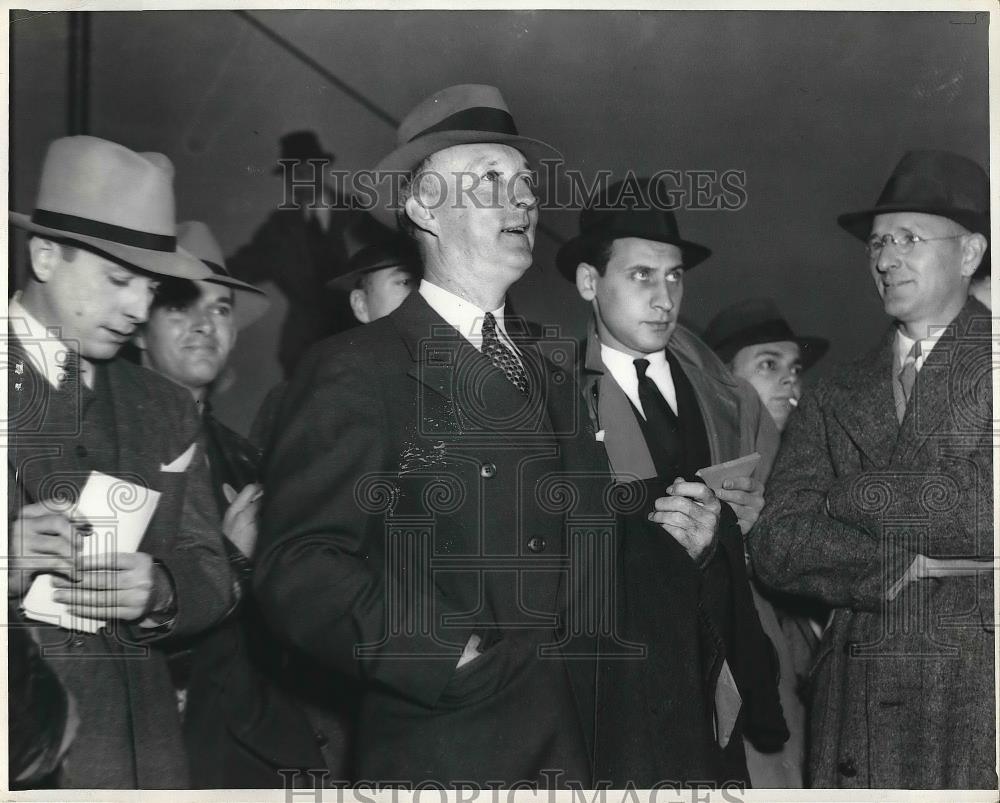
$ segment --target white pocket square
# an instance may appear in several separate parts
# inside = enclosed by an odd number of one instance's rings
[[[186,451],[169,464],[161,465],[160,470],[164,472],[177,473],[185,472],[190,464],[197,450],[197,443],[193,442]]]

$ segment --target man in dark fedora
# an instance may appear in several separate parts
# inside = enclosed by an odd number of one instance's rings
[[[283,201],[256,230],[252,239],[227,260],[229,270],[234,277],[256,284],[271,280],[288,302],[288,311],[282,325],[278,346],[278,356],[285,378],[290,377],[299,359],[313,343],[344,328],[347,323],[325,284],[343,271],[349,254],[344,232],[356,219],[345,198],[337,196],[324,177],[335,156],[321,147],[315,131],[293,131],[281,137],[281,156],[273,172],[283,177]]]
[[[174,788],[188,786],[187,764],[165,651],[168,640],[199,634],[220,620],[233,605],[234,591],[213,506],[196,411],[186,390],[116,355],[145,319],[157,284],[171,276],[197,280],[209,275],[208,268],[176,244],[171,162],[160,153],[136,153],[106,140],[81,136],[54,140],[46,155],[34,214],[10,213],[11,223],[28,231],[32,278],[10,302],[6,352],[9,380],[8,456],[9,594],[32,619],[41,613],[23,598],[44,571],[67,613],[45,624],[32,623],[32,634],[78,706],[81,725],[56,783],[71,788]],[[149,499],[147,490],[160,494],[136,550],[85,556],[80,537],[89,531],[102,537],[128,525],[128,513]],[[71,517],[74,502],[96,471],[119,481],[108,520],[85,522]]]
[[[780,432],[784,430],[789,416],[797,406],[802,393],[801,374],[816,363],[827,351],[830,343],[824,338],[796,336],[771,299],[749,299],[726,308],[711,321],[705,331],[704,340],[736,376],[749,382],[757,392]]]
[[[581,616],[566,612],[586,584],[568,560],[596,527],[577,529],[572,522],[598,520],[611,527],[607,472],[595,433],[583,424],[579,397],[567,371],[546,358],[548,344],[527,338],[523,322],[505,316],[505,294],[531,265],[538,210],[531,169],[558,152],[542,142],[519,135],[499,89],[483,85],[458,85],[437,92],[408,114],[398,130],[398,146],[378,166],[379,172],[409,175],[399,208],[381,207],[374,214],[387,223],[399,222],[417,246],[424,272],[421,284],[392,314],[322,343],[310,353],[288,390],[265,469],[266,486],[256,582],[265,611],[294,644],[361,685],[354,778],[364,781],[542,787],[592,784],[594,653],[575,649]],[[654,513],[633,504],[632,517],[645,534],[701,556],[713,539],[720,506],[706,497],[705,506],[669,504]],[[684,518],[674,541],[657,525],[673,516]],[[571,344],[559,338],[554,347],[562,361]]]
[[[870,275],[891,323],[876,349],[825,377],[806,393],[790,422],[769,485],[768,503],[749,541],[750,555],[761,579],[779,591],[808,596],[836,610],[820,644],[812,683],[809,774],[812,786],[858,788],[997,788],[994,691],[992,406],[990,320],[984,307],[968,295],[970,279],[988,258],[989,190],[987,175],[974,161],[947,151],[910,151],[899,161],[875,206],[837,218],[841,226],[864,244]]]
[[[755,786],[796,786],[795,767],[780,751],[788,735],[781,714],[768,647],[752,602],[746,576],[741,535],[751,529],[763,504],[763,479],[777,448],[777,431],[751,386],[733,376],[705,344],[679,322],[686,273],[709,257],[710,249],[682,238],[674,214],[657,205],[657,188],[648,179],[631,177],[608,187],[580,215],[580,234],[563,245],[557,255],[557,267],[592,307],[593,315],[585,348],[581,388],[592,423],[601,431],[611,469],[620,478],[656,478],[675,494],[713,493],[694,476],[699,469],[758,451],[763,457],[752,476],[735,477],[715,494],[735,512],[738,523],[723,542],[730,560],[722,577],[708,571],[703,580],[704,593],[713,594],[732,671],[743,702],[734,732],[743,732],[773,757],[760,759],[778,766],[766,774],[750,762],[750,779]],[[628,676],[607,682],[611,710],[629,711],[631,687]],[[672,717],[664,716],[662,721],[649,717],[650,743],[665,742],[666,755],[681,737],[663,726]],[[691,616],[691,605],[700,600],[675,596],[661,618],[663,622]],[[670,699],[690,697],[681,673],[663,677],[645,681],[662,683]],[[725,741],[730,772],[748,771],[740,738]],[[724,689],[711,689],[706,705],[720,709]],[[657,645],[669,652],[675,647],[668,639]],[[624,675],[628,665],[608,670]],[[626,583],[634,585],[639,579],[626,577]]]

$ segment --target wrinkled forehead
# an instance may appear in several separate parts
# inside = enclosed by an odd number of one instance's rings
[[[756,344],[740,349],[748,359],[754,360],[764,357],[770,357],[791,362],[801,361],[801,349],[797,342],[789,341],[778,341]]]
[[[957,234],[966,231],[960,224],[953,220],[943,216],[918,212],[903,211],[877,215],[873,218],[871,231],[871,235],[882,235],[903,230],[911,231],[915,233],[939,236],[947,234]]]
[[[429,160],[431,166],[439,170],[468,171],[480,166],[494,166],[511,173],[531,170],[526,157],[517,149],[508,145],[497,143],[471,143],[447,147],[432,154]]]
[[[638,266],[671,270],[683,266],[683,255],[681,250],[678,246],[668,243],[637,237],[620,237],[613,241],[608,262],[624,268]]]

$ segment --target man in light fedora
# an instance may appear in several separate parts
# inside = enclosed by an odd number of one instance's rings
[[[572,343],[558,338],[550,361],[548,343],[529,339],[523,322],[505,316],[505,294],[531,265],[538,207],[530,168],[559,154],[546,143],[520,135],[501,93],[490,85],[458,85],[437,92],[408,114],[398,130],[398,145],[377,167],[382,174],[405,172],[410,178],[396,210],[387,204],[374,213],[389,225],[399,221],[416,245],[424,271],[421,287],[388,316],[324,342],[309,354],[288,391],[265,471],[266,484],[256,582],[264,610],[295,645],[361,685],[354,778],[366,781],[540,787],[592,784],[595,654],[574,647],[581,616],[568,609],[585,583],[568,562],[586,533],[571,522],[596,516],[615,525],[607,506],[609,481],[595,432],[583,424],[579,397],[565,360]],[[719,506],[691,508],[690,548],[702,551],[711,539]],[[646,536],[669,541],[658,524],[672,513],[633,506],[632,517]]]
[[[776,670],[747,582],[742,536],[751,529],[763,504],[763,478],[777,448],[776,429],[751,387],[731,374],[705,344],[679,322],[686,273],[711,256],[709,248],[682,238],[675,215],[657,202],[662,190],[651,179],[631,177],[605,188],[580,214],[580,234],[563,245],[557,255],[557,267],[594,311],[584,351],[581,390],[593,425],[602,431],[610,469],[621,478],[657,479],[671,494],[703,502],[712,498],[726,502],[716,564],[701,566],[693,594],[679,584],[641,586],[641,575],[625,576],[633,598],[642,602],[625,615],[651,643],[651,656],[662,655],[663,666],[652,663],[614,666],[601,696],[608,711],[604,721],[631,716],[647,730],[645,752],[630,750],[627,743],[607,745],[606,762],[625,767],[647,783],[658,768],[668,767],[676,780],[706,776],[718,781],[747,780],[748,769],[741,734],[771,756],[750,752],[749,780],[756,786],[796,786],[795,756],[787,762],[782,748],[788,737],[774,681]],[[692,683],[691,671],[702,672],[695,647],[665,636],[656,629],[697,620],[699,606],[715,609],[725,648],[718,660],[727,662],[721,678],[700,689]],[[752,476],[734,477],[715,493],[695,475],[699,469],[756,452],[763,456]],[[702,743],[696,740],[700,709],[722,721],[730,709],[739,716]],[[673,702],[648,713],[639,689],[661,687],[660,698]],[[739,696],[731,706],[728,683],[733,675]],[[752,759],[775,765],[763,773]],[[777,626],[768,631],[773,641],[781,638]],[[706,674],[713,665],[710,655],[703,658]],[[683,737],[679,737],[676,722],[684,723]],[[717,744],[725,753],[713,757]]]
[[[797,406],[802,393],[801,375],[818,361],[827,351],[830,342],[822,338],[795,335],[772,299],[750,299],[731,306],[718,313],[705,330],[704,340],[736,376],[750,383],[773,418],[779,432],[784,431],[789,416]]]
[[[257,284],[270,281],[287,300],[288,308],[278,339],[278,359],[286,379],[290,377],[303,354],[313,343],[345,328],[349,321],[340,319],[345,311],[338,307],[325,285],[331,278],[341,273],[348,258],[347,229],[358,215],[347,207],[348,199],[337,196],[325,177],[336,156],[323,148],[314,130],[299,130],[281,136],[280,158],[272,173],[282,176],[282,201],[256,229],[250,241],[239,248],[227,261],[230,273],[236,278]]]
[[[840,368],[808,390],[789,424],[769,485],[768,502],[748,542],[751,557],[761,579],[778,591],[808,596],[836,610],[820,644],[812,684],[809,771],[812,786],[855,788],[997,788],[994,680],[993,454],[990,319],[983,305],[968,296],[970,279],[988,256],[989,192],[987,174],[972,160],[947,151],[911,151],[899,161],[875,206],[838,217],[841,226],[864,244],[870,275],[891,324],[873,351]]]
[[[44,654],[78,704],[81,725],[57,783],[70,788],[175,788],[188,786],[187,764],[164,646],[169,640],[202,632],[221,619],[234,604],[234,592],[211,495],[196,411],[186,391],[116,355],[146,318],[156,285],[169,276],[198,280],[210,274],[206,266],[176,245],[171,162],[160,153],[137,153],[102,139],[81,136],[54,140],[46,155],[34,214],[10,213],[11,223],[28,231],[31,275],[25,289],[10,301],[6,354],[9,379],[8,458],[8,510],[10,529],[9,595],[24,606],[29,619],[40,614],[22,599],[40,571],[51,575],[55,601],[67,605],[66,614],[31,629]],[[149,499],[144,488],[160,494],[136,550],[87,556],[81,549],[81,536],[127,526],[132,507]],[[95,471],[129,483],[111,498],[111,521],[70,520],[71,506]],[[92,633],[69,616],[96,620]]]

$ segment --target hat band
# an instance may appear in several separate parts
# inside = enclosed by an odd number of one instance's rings
[[[795,343],[796,337],[786,322],[780,319],[771,319],[741,330],[720,341],[713,349],[717,351],[724,350],[736,344],[742,347],[764,343],[789,341]]]
[[[428,134],[446,131],[458,131],[462,130],[491,132],[517,136],[518,132],[512,117],[507,111],[492,107],[471,107],[455,113],[443,119],[434,125],[420,131],[407,141],[411,142]]]
[[[37,208],[32,215],[32,222],[40,226],[74,234],[88,236],[128,246],[150,250],[171,253],[176,252],[176,240],[174,236],[154,234],[67,214]]]

